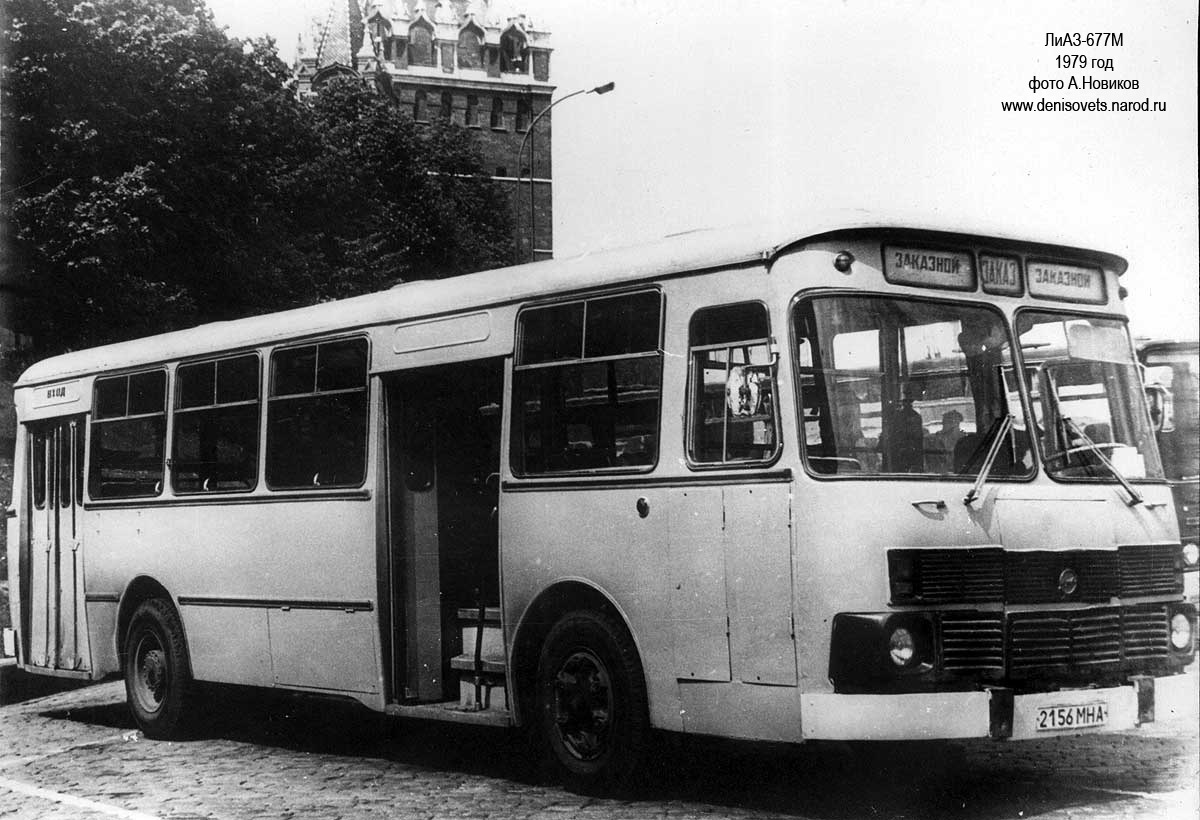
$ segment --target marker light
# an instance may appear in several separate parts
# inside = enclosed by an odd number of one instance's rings
[[[1192,634],[1191,631],[1191,624],[1189,619],[1184,613],[1177,613],[1172,617],[1171,622],[1170,641],[1173,648],[1182,651],[1188,649],[1191,643]]]
[[[1195,543],[1190,542],[1183,544],[1181,553],[1185,567],[1190,568],[1195,568],[1200,562],[1200,547]]]
[[[889,640],[889,657],[896,666],[901,668],[909,666],[914,660],[916,653],[915,642],[913,636],[909,630],[903,627],[899,627],[892,631]]]
[[[836,270],[842,273],[848,273],[855,259],[852,253],[846,251],[842,251],[837,254],[834,261],[834,266]]]

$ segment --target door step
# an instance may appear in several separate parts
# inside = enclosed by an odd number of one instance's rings
[[[457,613],[462,637],[462,653],[450,659],[450,667],[459,677],[459,708],[474,712],[507,711],[505,650],[499,607],[487,607],[481,625],[479,608],[460,608]],[[480,661],[476,665],[477,652]]]
[[[443,703],[421,704],[414,705],[394,703],[386,704],[385,714],[401,717],[444,721],[474,725],[500,726],[505,727],[512,725],[511,713],[506,710],[490,709],[485,710],[463,709],[458,701],[448,701]]]

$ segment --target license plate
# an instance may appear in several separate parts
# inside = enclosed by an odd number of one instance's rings
[[[1108,716],[1108,706],[1104,701],[1084,704],[1064,706],[1050,706],[1037,709],[1035,727],[1037,731],[1049,731],[1099,727],[1106,724]]]

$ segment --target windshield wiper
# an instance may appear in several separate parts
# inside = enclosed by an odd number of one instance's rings
[[[991,430],[990,435],[990,446],[975,482],[971,489],[963,499],[963,503],[968,506],[979,497],[981,490],[989,475],[1007,435],[1011,431],[1014,421],[1012,414],[1005,414]],[[978,446],[982,447],[989,439],[986,439]]]
[[[1061,416],[1061,421],[1082,444],[1078,446],[1071,446],[1059,452],[1047,456],[1047,461],[1064,458],[1075,452],[1087,451],[1094,455],[1103,467],[1107,469],[1118,482],[1129,496],[1128,507],[1143,503],[1143,497],[1105,454],[1097,443],[1090,438],[1070,417]]]

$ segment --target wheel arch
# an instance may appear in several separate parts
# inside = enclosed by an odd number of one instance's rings
[[[151,576],[141,575],[130,581],[121,597],[116,625],[116,634],[115,638],[118,662],[123,670],[124,664],[126,634],[133,616],[139,606],[145,601],[157,598],[165,601],[174,609],[183,632],[184,646],[188,647],[186,627],[176,602],[164,585]],[[188,657],[190,666],[190,649],[188,649]]]
[[[541,648],[551,628],[563,615],[575,610],[593,610],[607,613],[616,620],[625,631],[636,650],[644,678],[646,671],[642,647],[624,612],[609,594],[591,583],[578,579],[564,579],[555,582],[541,591],[526,608],[518,623],[512,645],[510,660],[510,683],[513,688],[514,721],[518,725],[524,725],[529,715],[534,714],[532,699],[536,691],[535,681]],[[649,681],[645,680],[647,697],[651,697]]]

